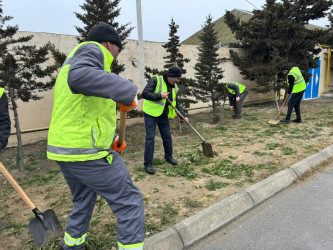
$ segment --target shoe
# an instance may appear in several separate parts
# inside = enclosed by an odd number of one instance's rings
[[[297,123],[302,123],[302,120],[298,119],[294,119],[296,120],[292,120],[292,122]]]
[[[153,175],[155,172],[152,166],[152,164],[146,164],[148,165],[144,165],[145,169],[147,173]]]
[[[3,229],[3,225],[0,221],[0,230]]]
[[[284,119],[279,121],[281,122],[279,123],[290,123],[290,120]]]
[[[241,119],[241,116],[234,116],[231,118],[236,119]]]
[[[178,163],[175,159],[171,158],[167,159],[166,160],[166,161],[173,165],[178,165]]]

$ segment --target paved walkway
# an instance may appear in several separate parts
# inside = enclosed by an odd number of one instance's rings
[[[333,161],[325,166],[325,171],[321,173],[315,174],[308,180],[292,185],[277,195],[268,200],[240,218],[196,244],[189,248],[189,250],[222,250],[291,250],[295,249],[310,250],[329,250],[333,249],[333,215],[332,211],[333,205]]]

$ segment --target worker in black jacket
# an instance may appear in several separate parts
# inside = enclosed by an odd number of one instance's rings
[[[9,116],[8,107],[8,102],[6,94],[4,92],[4,88],[0,88],[0,151],[6,146],[8,142],[8,138],[10,134],[11,124]],[[3,227],[3,226],[1,222],[0,223],[0,231]]]
[[[173,157],[172,141],[168,117],[173,119],[175,115],[175,111],[166,99],[168,98],[171,102],[180,112],[185,118],[184,122],[188,123],[188,117],[179,104],[177,96],[178,89],[177,82],[178,84],[181,76],[181,69],[174,66],[169,69],[168,72],[160,76],[156,75],[151,78],[142,93],[142,97],[144,100],[143,106],[146,134],[144,158],[144,166],[147,173],[154,174],[154,170],[152,166],[152,163],[154,151],[154,142],[155,138],[156,124],[158,125],[163,142],[165,157],[166,161],[173,165],[177,165],[178,163]]]

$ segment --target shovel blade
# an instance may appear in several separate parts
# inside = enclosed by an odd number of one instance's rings
[[[280,121],[277,119],[271,119],[273,120],[269,120],[268,123],[272,125],[275,125],[279,124]]]
[[[62,233],[62,228],[58,220],[54,211],[50,209],[42,213],[37,217],[29,223],[29,230],[35,243],[38,247],[40,247],[45,243],[47,239],[51,238],[53,236],[58,236],[58,234]]]
[[[203,154],[208,157],[214,157],[214,154],[211,144],[210,144],[206,142],[202,142],[201,144],[202,146]]]

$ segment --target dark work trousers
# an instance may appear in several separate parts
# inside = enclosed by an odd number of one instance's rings
[[[153,117],[145,114],[144,117],[145,126],[146,134],[145,144],[144,161],[144,165],[152,164],[153,157],[154,153],[154,144],[155,140],[156,124],[157,124],[160,132],[163,143],[165,155],[165,159],[169,159],[172,158],[173,151],[172,146],[172,139],[171,135],[169,122],[168,117]]]
[[[300,106],[302,98],[303,95],[305,90],[298,93],[292,93],[290,98],[288,102],[288,111],[286,116],[286,120],[290,120],[293,109],[293,108],[295,109],[296,117],[297,120],[301,120],[301,115]]]
[[[97,194],[104,198],[117,218],[117,233],[118,242],[124,245],[138,244],[144,242],[144,211],[142,195],[138,188],[134,186],[132,182],[126,166],[122,159],[118,153],[113,153],[113,159],[111,165],[105,158],[82,162],[57,162],[67,182],[72,194],[72,199],[74,206],[68,220],[68,225],[65,232],[70,235],[71,238],[78,239],[82,237],[88,232],[89,224],[96,201]],[[83,249],[83,244],[78,244],[71,246],[65,244],[63,239],[61,245],[63,249]]]
[[[244,91],[243,92],[243,93],[240,94],[240,101],[236,102],[235,109],[235,116],[240,117],[241,117],[242,108],[243,102],[246,97],[248,93],[248,91],[246,87]]]

